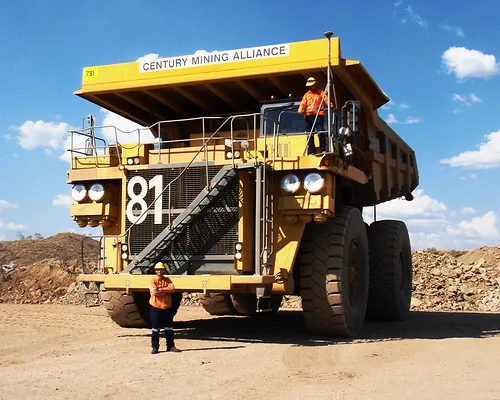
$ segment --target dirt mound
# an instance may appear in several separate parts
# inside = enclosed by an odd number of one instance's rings
[[[14,263],[17,267],[26,266],[45,259],[54,258],[66,262],[76,260],[81,260],[82,246],[83,242],[84,256],[85,261],[94,263],[99,255],[99,243],[96,241],[81,235],[70,233],[62,233],[48,238],[38,239],[30,239],[11,241],[0,241],[0,265]]]
[[[83,236],[71,233],[63,233],[44,239],[22,240],[0,242],[0,302],[31,303],[52,303],[57,302],[69,304],[78,304],[83,302],[83,290],[75,282],[75,278],[81,271],[82,240],[84,245],[84,258],[86,265],[90,269],[95,268],[99,253],[99,242]]]

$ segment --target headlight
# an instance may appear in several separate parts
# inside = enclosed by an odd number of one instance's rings
[[[287,174],[282,178],[281,182],[281,186],[284,191],[288,193],[293,193],[297,191],[299,189],[300,185],[300,181],[298,177],[294,174]]]
[[[71,193],[73,200],[79,202],[83,200],[86,196],[87,195],[87,191],[86,187],[82,184],[77,184],[72,187]]]
[[[128,245],[126,244],[122,244],[121,246],[121,250],[124,252],[126,252],[128,249]]]
[[[308,192],[312,193],[316,193],[320,191],[324,186],[324,180],[322,176],[318,173],[314,172],[307,175],[304,180],[304,186]]]
[[[89,192],[89,198],[94,201],[98,201],[102,199],[104,195],[104,187],[103,185],[99,183],[95,183],[90,187]]]
[[[233,153],[231,151],[227,151],[226,154],[226,158],[231,159],[233,158]]]
[[[351,135],[351,131],[349,127],[341,127],[338,132],[340,137],[344,136],[347,137]]]

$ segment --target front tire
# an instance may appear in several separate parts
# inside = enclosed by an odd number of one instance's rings
[[[371,224],[368,231],[370,254],[370,268],[369,291],[367,314],[370,318],[388,321],[398,321],[406,319],[410,309],[412,285],[412,261],[410,241],[406,226],[402,221],[388,220],[382,220]]]
[[[134,292],[130,294],[115,290],[101,290],[100,295],[103,305],[111,319],[121,327],[140,328],[149,327],[149,300],[150,296],[148,292]]]
[[[368,241],[365,226],[360,211],[355,207],[343,206],[338,209],[335,217],[323,223],[309,223],[304,233],[296,265],[299,269],[300,289],[304,319],[308,329],[317,334],[333,336],[348,337],[357,335],[363,327],[367,303],[368,291]]]

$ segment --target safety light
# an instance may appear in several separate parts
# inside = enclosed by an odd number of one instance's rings
[[[71,194],[74,201],[80,202],[85,198],[87,194],[87,190],[85,186],[82,184],[76,184],[72,187]]]
[[[238,252],[235,253],[235,257],[237,260],[241,260],[242,258],[242,253]]]
[[[139,157],[135,157],[133,161],[134,163],[134,164],[138,165],[140,163],[140,159]]]
[[[122,244],[121,246],[121,250],[124,252],[126,252],[128,249],[128,245],[126,244]]]
[[[239,150],[235,150],[234,152],[234,156],[235,160],[236,158],[240,158],[240,156],[241,154]]]
[[[134,162],[133,158],[127,158],[127,163],[128,165],[132,165]]]
[[[300,181],[297,175],[293,174],[287,174],[282,178],[281,183],[281,187],[285,192],[289,193],[293,193],[297,191],[299,189],[300,185]]]
[[[235,250],[237,251],[241,251],[242,249],[242,243],[236,243],[235,246]]]
[[[124,260],[128,258],[128,254],[124,252],[121,254],[121,258]]]
[[[226,158],[231,159],[233,158],[233,153],[231,151],[227,151],[229,152],[226,152]]]
[[[314,172],[307,175],[304,180],[304,186],[309,193],[316,193],[320,191],[324,186],[325,181],[323,177],[318,173]]]
[[[105,192],[104,187],[101,183],[94,183],[90,188],[88,194],[90,199],[94,201],[98,201],[102,199],[104,195]]]

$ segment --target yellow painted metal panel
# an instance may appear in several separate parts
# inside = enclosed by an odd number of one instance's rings
[[[219,275],[168,275],[177,290],[194,291],[229,291],[233,285],[271,285],[274,281],[274,276],[241,276]],[[80,282],[102,282],[107,289],[118,289],[122,290],[131,289],[148,289],[150,281],[153,275],[114,274],[106,275],[89,274],[85,275],[79,275],[77,279]]]
[[[246,77],[306,70],[308,71],[326,67],[327,63],[327,39],[322,39],[290,43],[288,56],[251,59],[243,61],[227,62],[200,66],[182,67],[151,72],[140,72],[141,63],[137,61],[128,63],[87,67],[83,69],[82,88],[74,93],[79,94],[126,89],[175,85],[196,81],[216,81],[240,77]],[[340,58],[340,44],[338,38],[331,38],[331,57],[332,65],[338,65]],[[196,55],[187,55],[176,58],[191,57]]]

